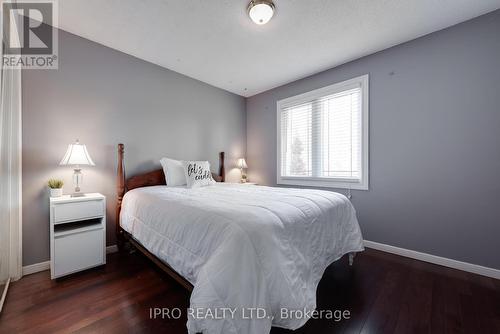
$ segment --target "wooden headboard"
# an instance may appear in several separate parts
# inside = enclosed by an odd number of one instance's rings
[[[137,188],[142,187],[160,185],[165,185],[166,183],[164,172],[161,168],[153,171],[133,176],[127,179],[125,175],[124,162],[124,144],[118,144],[118,156],[117,179],[117,193],[116,216],[116,228],[118,243],[120,243],[122,231],[120,227],[120,223],[119,221],[122,201],[123,197],[127,191]],[[214,180],[218,182],[225,182],[224,152],[219,152],[219,167],[218,174],[212,173]]]

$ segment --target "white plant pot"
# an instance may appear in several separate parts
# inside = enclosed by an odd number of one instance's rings
[[[61,197],[63,194],[63,190],[62,188],[52,189],[51,187],[50,192],[50,197]]]

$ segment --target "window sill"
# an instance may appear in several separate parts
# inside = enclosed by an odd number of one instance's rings
[[[338,180],[313,179],[295,178],[291,177],[289,178],[278,177],[277,182],[278,185],[287,185],[302,186],[315,187],[334,188],[341,189],[364,190],[369,190],[367,182],[350,182]]]

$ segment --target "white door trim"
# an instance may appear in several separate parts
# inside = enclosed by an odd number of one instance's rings
[[[5,283],[3,290],[4,291],[0,291],[1,295],[0,300],[0,312],[1,314],[6,297],[7,291],[9,287],[10,281],[10,277]]]
[[[22,277],[22,270],[22,92],[21,69],[0,69],[0,149],[5,159],[2,163],[2,188],[0,194],[0,200],[4,209],[2,216],[3,222],[2,231],[0,235],[0,269],[0,280],[6,280],[10,278],[12,282]]]

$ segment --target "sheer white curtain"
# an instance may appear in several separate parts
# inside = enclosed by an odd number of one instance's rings
[[[22,215],[21,200],[22,196],[21,191],[21,114],[22,107],[21,102],[21,68],[9,69],[0,67],[0,187],[0,284],[20,278],[22,273],[21,244],[21,223]],[[2,44],[2,55],[3,53],[3,42]]]

